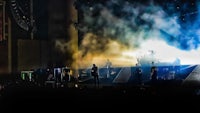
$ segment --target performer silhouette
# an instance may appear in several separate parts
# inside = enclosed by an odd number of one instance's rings
[[[154,62],[152,62],[151,73],[151,83],[154,84],[156,83],[157,79],[157,68],[154,64]]]
[[[98,85],[99,88],[99,79],[98,75],[99,77],[98,72],[98,68],[94,63],[93,66],[91,70],[91,74],[94,78],[95,87]]]

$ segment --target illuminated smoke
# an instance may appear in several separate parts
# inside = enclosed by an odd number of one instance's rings
[[[137,55],[136,56],[140,57],[146,55],[148,55],[149,50],[155,50],[155,56],[154,54],[155,59],[156,59],[160,62],[164,62],[169,64],[170,62],[171,64],[173,63],[178,59],[182,60],[181,61],[180,63],[184,65],[185,64],[200,64],[200,48],[196,50],[191,50],[190,52],[179,49],[175,47],[169,45],[165,42],[161,40],[153,40],[149,39],[151,40],[147,40],[140,45],[142,46],[135,51],[133,52]]]
[[[67,29],[65,29],[68,35],[64,38],[66,39],[56,39],[55,42],[55,47],[56,51],[61,53],[63,53],[59,55],[61,55],[63,59],[62,60],[64,66],[66,66],[70,67],[72,71],[72,75],[75,77],[79,76],[78,75],[78,57],[78,32],[75,28],[75,26],[71,23],[73,22],[77,22],[77,11],[73,5],[73,4],[75,0],[68,0],[67,2],[69,7],[67,7],[69,11],[68,12],[68,16],[69,16],[67,21],[69,24]]]
[[[139,1],[131,2],[119,0],[109,0],[111,1],[97,2],[91,5],[85,4],[79,4],[79,9],[83,11],[83,17],[81,21],[78,26],[79,30],[85,34],[83,38],[82,42],[80,46],[80,58],[85,60],[81,62],[93,62],[97,61],[101,62],[104,58],[104,63],[107,58],[111,58],[114,56],[119,55],[118,60],[119,65],[124,61],[119,59],[122,58],[126,59],[130,58],[129,62],[133,64],[137,62],[137,51],[143,50],[147,51],[153,46],[153,50],[158,54],[156,57],[165,61],[172,61],[177,58],[181,59],[182,63],[186,64],[190,64],[191,62],[188,57],[184,59],[184,57],[180,55],[192,56],[191,53],[198,53],[199,49],[199,45],[200,39],[199,37],[200,33],[199,25],[200,25],[199,5],[199,1],[197,0],[196,5],[183,15],[180,11],[177,11],[176,7],[173,2],[166,2],[164,6],[161,2],[154,0],[147,2]],[[111,48],[119,48],[121,49],[117,50],[118,54],[112,55],[107,55],[116,50],[111,50]],[[172,53],[167,56],[161,55],[162,51],[168,51]],[[186,2],[182,4],[184,6],[182,10],[186,10],[189,3]],[[181,19],[182,15],[186,18],[192,17],[186,22]],[[119,46],[113,46],[109,48],[107,46],[113,43],[117,43]],[[155,43],[147,44],[146,46],[142,46],[153,39]],[[163,46],[156,42],[164,43]],[[198,55],[194,54],[196,60]],[[178,52],[172,52],[173,49]],[[155,46],[155,44],[159,45],[161,46]],[[94,61],[92,60],[97,59]]]
[[[84,13],[84,19],[81,26],[84,26],[79,29],[83,32],[90,32],[94,33],[98,35],[106,36],[115,38],[120,41],[131,46],[135,47],[139,46],[141,42],[145,40],[150,38],[157,37],[166,41],[170,45],[174,46],[178,48],[186,50],[197,49],[199,44],[199,31],[196,26],[199,26],[199,18],[193,19],[193,23],[189,22],[185,25],[181,22],[179,17],[182,15],[174,9],[164,8],[158,4],[150,2],[147,4],[136,2],[135,3],[123,2],[120,0],[114,1],[108,1],[103,4],[99,3],[94,4],[90,6],[82,4],[81,9]],[[184,17],[191,16],[198,12],[190,12]],[[172,14],[168,14],[172,10],[175,12]],[[185,26],[189,26],[185,28]]]
[[[130,2],[121,0],[108,0],[110,1],[96,2],[90,5],[86,2],[78,4],[78,10],[82,10],[82,17],[79,21],[77,27],[80,32],[84,33],[84,36],[80,39],[81,41],[78,49],[78,41],[77,36],[74,30],[69,30],[73,35],[71,37],[72,40],[62,45],[57,42],[57,48],[60,48],[61,51],[65,51],[69,49],[72,52],[73,62],[72,66],[76,68],[74,69],[88,67],[95,63],[99,66],[103,67],[109,58],[114,66],[131,66],[137,64],[137,58],[145,54],[150,50],[155,51],[155,56],[159,61],[164,62],[174,62],[177,58],[181,60],[181,64],[185,64],[200,63],[198,59],[200,57],[198,53],[200,53],[199,45],[200,39],[200,28],[199,30],[200,22],[200,15],[199,13],[200,9],[199,0],[195,4],[197,5],[188,9],[189,2],[185,2],[181,8],[185,11],[186,14],[182,15],[181,11],[177,11],[176,6],[173,1],[169,2],[161,3],[165,1],[153,0],[149,1],[135,0],[134,2]],[[185,21],[181,20],[183,15],[185,19],[192,18]]]
[[[107,38],[97,37],[99,36],[89,33],[87,33],[84,37],[84,38],[80,47],[79,56],[79,67],[82,68],[88,67],[92,65],[94,63],[98,65],[99,66],[104,67],[106,63],[107,59],[108,59],[113,62],[113,65],[116,66],[130,66],[135,64],[136,63],[136,59],[132,56],[131,57],[123,53],[122,52],[122,51],[127,52],[125,51],[129,51],[129,48],[121,43],[121,42]]]
[[[71,40],[69,41],[64,40],[66,39],[59,39],[55,40],[55,49],[63,55],[67,57],[68,55],[68,58],[63,59],[64,65],[69,67],[74,71],[73,74],[73,75],[77,76],[77,72],[76,72],[78,68],[78,52],[79,54],[78,49],[78,41],[77,30],[73,27],[75,26],[70,25],[69,29]]]

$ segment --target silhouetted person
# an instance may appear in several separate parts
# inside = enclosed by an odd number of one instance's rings
[[[136,63],[136,68],[135,73],[137,80],[137,82],[140,86],[142,83],[142,71],[141,67],[139,67]]]
[[[54,79],[53,70],[51,69],[47,69],[47,76],[46,80],[51,81],[55,80]]]
[[[99,81],[98,72],[98,68],[94,63],[93,66],[91,70],[91,74],[94,78],[95,88],[96,86],[97,83],[99,87]]]
[[[63,78],[66,82],[70,81],[70,69],[66,68],[68,69],[64,69],[64,74]]]
[[[57,69],[55,71],[56,83],[60,83],[61,81],[61,75]]]
[[[64,86],[68,86],[68,84],[70,80],[70,69],[69,68],[65,68],[64,70],[63,68],[63,71],[61,75],[62,75],[62,83]]]
[[[36,78],[37,76],[37,81],[39,86],[43,85],[44,81],[45,81],[44,77],[44,73],[45,74],[43,69],[42,68],[38,68],[40,69],[37,69],[36,74],[37,74]]]
[[[154,84],[156,83],[157,79],[157,68],[154,64],[154,62],[152,62],[151,73],[151,83]]]
[[[110,59],[107,59],[106,66],[107,70],[107,74],[106,78],[109,78],[110,76],[112,63],[108,60]]]

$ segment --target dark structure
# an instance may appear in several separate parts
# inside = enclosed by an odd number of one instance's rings
[[[6,1],[1,0],[2,7],[1,11],[2,11],[3,17],[2,21],[4,25],[2,26],[4,31],[4,41],[0,41],[0,50],[2,58],[0,69],[6,71],[1,73],[5,73],[9,74],[11,73],[16,74],[23,70],[27,70],[50,67],[60,67],[65,66],[67,61],[67,64],[71,64],[72,60],[72,56],[71,53],[70,48],[65,47],[65,43],[69,42],[71,39],[70,33],[68,29],[71,24],[71,11],[70,7],[73,0],[58,0],[60,1],[53,0],[43,0],[45,1],[37,0],[4,0]],[[60,48],[56,48],[56,41],[65,42],[60,44],[65,49],[63,53]]]

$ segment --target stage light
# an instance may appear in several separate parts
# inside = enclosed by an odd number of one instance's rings
[[[75,88],[78,88],[78,84],[75,84]]]

